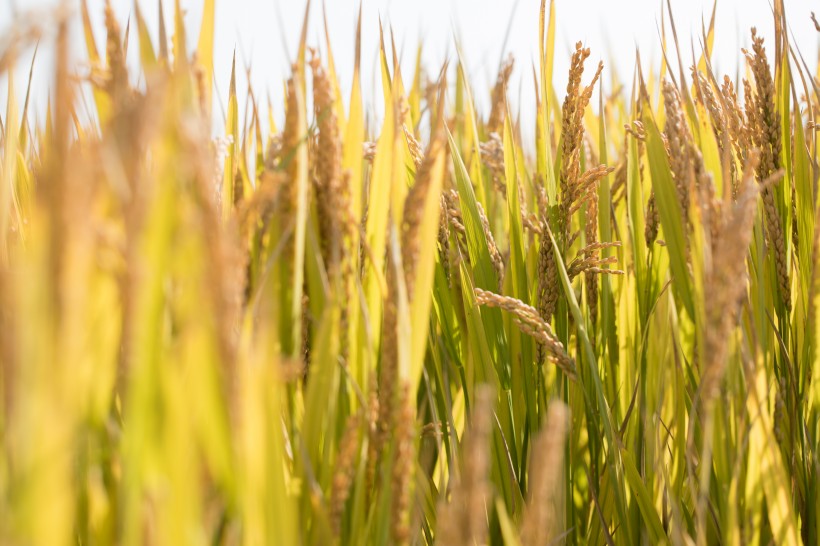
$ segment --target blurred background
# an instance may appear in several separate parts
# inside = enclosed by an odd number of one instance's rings
[[[479,110],[488,110],[489,96],[501,60],[511,53],[517,61],[508,91],[514,114],[520,107],[525,126],[533,107],[532,65],[536,63],[539,0],[362,0],[364,11],[362,42],[362,80],[369,119],[378,118],[380,107],[376,66],[380,18],[387,33],[393,31],[406,79],[412,77],[418,44],[422,45],[423,59],[429,74],[434,77],[445,60],[455,58],[455,42],[461,44]],[[636,50],[640,50],[644,71],[658,70],[661,57],[661,20],[665,20],[670,45],[669,8],[665,0],[557,0],[555,87],[561,98],[571,49],[577,40],[592,48],[591,61],[604,60],[604,91],[611,91],[616,78],[629,87],[634,74]],[[303,0],[217,0],[215,58],[216,98],[215,117],[222,117],[220,103],[225,103],[234,51],[237,59],[237,81],[240,98],[248,83],[244,66],[252,66],[251,81],[259,98],[269,93],[274,104],[281,103],[283,84],[298,41],[306,5]],[[749,29],[756,24],[770,47],[773,33],[770,0],[720,0],[715,8],[716,34],[712,60],[718,79],[724,74],[737,75],[740,48],[750,43]],[[325,8],[342,90],[346,93],[351,83],[359,0],[312,0],[308,43],[325,51],[322,12]],[[48,17],[61,3],[75,11],[72,54],[78,62],[85,58],[79,15],[80,0],[0,0],[0,37],[4,35],[24,17]],[[702,48],[703,24],[707,27],[715,4],[712,0],[670,0],[687,71]],[[793,40],[811,67],[817,62],[818,34],[810,17],[812,10],[820,11],[817,0],[785,0]],[[42,117],[48,98],[53,44],[43,38],[33,76],[33,113]],[[20,55],[15,72],[16,95],[24,96],[33,49]],[[159,20],[159,0],[136,0],[156,40]],[[201,13],[201,0],[179,0],[189,29],[198,29]],[[87,0],[101,48],[104,40],[103,14],[104,0]],[[111,0],[124,28],[134,9],[133,0]],[[174,0],[163,0],[166,25],[173,25]],[[0,77],[0,108],[6,105],[8,77]],[[137,59],[136,34],[131,32],[129,58]],[[79,64],[81,74],[88,72],[86,65]],[[192,48],[197,36],[189,35]],[[277,121],[284,112],[276,112]]]

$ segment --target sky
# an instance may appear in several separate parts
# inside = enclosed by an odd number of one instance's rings
[[[456,39],[461,46],[479,110],[486,111],[500,60],[511,52],[517,63],[508,89],[512,106],[526,116],[533,104],[532,65],[537,62],[539,0],[363,0],[363,86],[372,119],[381,109],[376,66],[380,19],[394,34],[406,80],[412,77],[417,45],[421,43],[428,74],[435,75],[445,60],[454,58]],[[640,50],[644,71],[659,69],[662,0],[556,0],[557,15],[555,85],[561,97],[573,44],[579,40],[591,49],[590,69],[601,59],[605,65],[603,81],[610,87],[614,76],[630,83],[634,70],[636,49]],[[216,96],[225,102],[234,50],[238,66],[251,66],[251,78],[257,97],[269,93],[275,105],[281,103],[283,84],[296,49],[305,9],[304,0],[217,0],[215,58]],[[736,75],[742,48],[750,43],[749,30],[755,25],[770,45],[774,31],[769,0],[720,0],[717,6],[715,43],[712,61],[718,77],[723,74]],[[325,0],[331,41],[343,92],[351,86],[355,38],[355,26],[360,0]],[[692,64],[692,49],[700,55],[702,23],[708,23],[714,0],[670,0],[687,67]],[[820,11],[816,0],[784,0],[793,38],[811,67],[816,66],[819,34],[809,18],[812,10]],[[0,0],[0,38],[22,16],[46,17],[60,0]],[[33,80],[34,111],[42,113],[48,97],[53,45],[46,39],[41,45]],[[312,0],[308,42],[322,51],[326,50],[322,25],[322,0]],[[201,0],[180,0],[193,48],[201,17]],[[137,0],[156,41],[158,24],[158,0]],[[18,96],[23,93],[33,50],[22,53],[14,76]],[[98,43],[103,47],[103,0],[87,0],[98,36]],[[111,0],[124,28],[133,8],[134,0]],[[72,52],[77,62],[82,62],[84,49],[77,15]],[[0,75],[0,108],[5,109],[8,77]],[[173,0],[165,0],[166,21],[173,21]],[[136,58],[136,33],[131,34],[130,58]],[[244,70],[238,70],[238,89],[247,86]],[[79,0],[66,1],[79,14]]]

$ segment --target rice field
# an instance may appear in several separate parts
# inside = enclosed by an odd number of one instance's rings
[[[360,75],[362,52],[357,42],[350,95],[341,92],[331,43],[308,41],[307,17],[282,104],[266,104],[266,89],[238,88],[235,74],[214,74],[215,0],[205,0],[201,28],[186,28],[178,0],[174,18],[150,33],[138,4],[127,21],[104,2],[105,33],[91,24],[90,9],[103,9],[102,1],[20,24],[0,42],[0,73],[12,72],[37,40],[49,35],[57,57],[46,115],[34,117],[9,78],[8,104],[0,115],[0,541],[9,545],[639,545],[820,545],[820,427],[818,135],[820,68],[807,65],[788,28],[819,23],[775,0],[769,21],[775,40],[765,41],[751,28],[738,75],[725,76],[712,68],[714,17],[701,36],[679,38],[668,2],[659,39],[664,55],[650,71],[636,58],[634,76],[603,91],[605,53],[574,46],[566,89],[554,87],[555,0],[541,0],[537,61],[532,70],[505,60],[492,89],[475,88],[458,49],[444,68],[415,63],[405,81],[389,28],[380,29],[381,120],[367,124]],[[535,86],[536,103],[514,110],[506,96],[517,78]],[[68,59],[69,32],[76,17],[83,21],[83,61]],[[225,119],[214,139],[215,80],[226,90]],[[139,67],[125,63],[128,44],[139,49]],[[488,112],[477,109],[476,94],[491,96]]]

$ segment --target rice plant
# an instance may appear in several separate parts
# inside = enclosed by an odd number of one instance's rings
[[[511,108],[506,89],[517,76],[512,59],[501,64],[494,89],[475,89],[459,51],[444,68],[416,64],[412,81],[404,82],[396,49],[382,31],[379,52],[384,114],[375,127],[365,122],[361,77],[360,16],[350,96],[341,93],[331,43],[307,41],[307,15],[283,100],[263,116],[263,90],[237,88],[236,74],[213,74],[215,0],[204,0],[202,28],[186,28],[178,0],[173,21],[152,36],[137,2],[128,24],[104,2],[105,37],[91,23],[89,7],[21,21],[0,45],[0,71],[10,74],[36,40],[53,36],[56,60],[48,108],[41,124],[17,98],[12,76],[0,134],[0,543],[12,545],[107,544],[319,545],[820,544],[820,356],[818,352],[818,128],[820,69],[809,67],[789,32],[783,0],[773,5],[774,41],[766,42],[751,28],[739,80],[713,71],[714,18],[689,59],[668,11],[661,66],[645,71],[637,58],[633,78],[604,93],[600,81],[607,68],[589,60],[607,56],[576,44],[566,89],[554,89],[555,1],[541,1],[534,104]],[[214,81],[230,82],[221,137],[213,139]],[[68,59],[73,18],[83,21],[85,59]],[[809,14],[790,13],[789,25],[812,25]],[[521,115],[535,115],[534,135],[522,130]],[[125,63],[128,46],[138,47],[139,67]],[[475,96],[490,96],[490,112],[478,112]]]

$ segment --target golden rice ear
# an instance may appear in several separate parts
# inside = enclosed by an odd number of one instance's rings
[[[492,485],[490,481],[491,464],[490,449],[494,424],[493,418],[496,395],[493,388],[488,385],[478,385],[475,394],[475,407],[472,413],[468,428],[463,435],[462,457],[451,473],[448,486],[449,498],[446,490],[436,505],[438,514],[436,532],[437,543],[468,546],[474,544],[485,544],[488,536],[489,526],[486,515],[486,506],[492,495]]]
[[[570,379],[574,379],[576,375],[574,358],[570,357],[562,343],[558,339],[549,323],[541,317],[536,309],[519,300],[476,288],[475,292],[476,302],[480,305],[502,309],[512,314],[519,328],[526,334],[533,336],[544,348],[547,355]]]
[[[717,397],[726,368],[730,332],[737,322],[741,300],[747,287],[746,252],[753,235],[753,226],[757,205],[756,198],[761,189],[753,181],[759,162],[760,153],[756,150],[752,150],[745,166],[737,200],[722,210],[721,227],[715,238],[712,264],[704,281],[706,316],[709,326],[706,331],[704,353],[706,357],[700,388],[707,403]]]
[[[350,210],[350,189],[342,170],[342,145],[334,99],[333,82],[312,49],[313,57],[310,62],[313,73],[313,101],[315,122],[319,130],[315,156],[316,203],[318,211],[319,229],[322,256],[329,278],[333,280],[350,249],[346,247],[350,238],[348,217],[352,214]]]
[[[666,138],[670,162],[670,166],[676,189],[678,202],[684,223],[688,222],[691,188],[694,183],[694,164],[696,160],[693,149],[694,144],[682,106],[680,95],[676,87],[671,83],[667,81],[663,85],[663,95],[667,118],[664,134]]]
[[[392,495],[391,518],[391,533],[392,543],[400,546],[409,544],[411,537],[411,515],[410,510],[414,485],[415,453],[414,445],[417,436],[416,427],[414,402],[410,394],[410,384],[402,383],[393,419],[394,454],[391,490]]]
[[[360,430],[362,421],[358,415],[350,415],[348,419],[343,432],[340,438],[330,497],[330,524],[336,537],[341,534],[341,520],[345,510],[345,506],[347,502],[354,484],[356,459],[361,441]]]
[[[745,53],[754,77],[755,87],[753,96],[749,84],[744,81],[747,98],[746,108],[752,143],[761,153],[757,173],[758,183],[766,180],[782,166],[780,156],[782,148],[781,120],[775,105],[776,89],[764,46],[764,39],[757,35],[755,27],[751,32],[753,45],[752,52]],[[792,303],[786,236],[776,202],[773,188],[764,188],[761,194],[764,206],[767,242],[774,256],[775,266],[780,296],[785,307],[790,310]]]
[[[654,191],[650,194],[645,215],[646,217],[644,236],[647,247],[652,247],[658,236],[659,226],[660,221],[658,212],[655,201]]]
[[[550,227],[547,221],[542,221],[542,239],[539,251],[538,266],[537,270],[538,274],[537,280],[538,284],[537,309],[539,314],[545,321],[550,322],[556,309],[559,295],[558,275],[553,246],[549,242]],[[543,359],[543,349],[539,346],[537,360],[540,364]]]
[[[493,267],[495,269],[500,291],[503,282],[505,271],[503,259],[493,236],[487,216],[481,203],[477,201],[477,208],[479,216],[488,247]]]
[[[490,133],[488,141],[480,144],[480,153],[482,162],[489,171],[497,192],[505,198],[507,189],[504,181],[505,177],[504,152],[503,143],[497,132]]]
[[[507,101],[506,97],[508,84],[514,67],[514,59],[511,54],[508,59],[502,64],[499,70],[496,83],[492,91],[490,116],[487,125],[487,129],[489,133],[497,133],[502,130],[506,118],[507,110]]]
[[[561,533],[560,517],[564,510],[565,498],[560,484],[564,467],[564,452],[570,418],[570,409],[561,401],[551,401],[547,410],[546,426],[535,439],[531,455],[532,459],[529,495],[521,527],[521,537],[522,545],[539,545],[552,543]]]
[[[405,136],[414,166],[417,170],[421,167],[424,157],[424,153],[421,144],[410,131],[404,123],[402,126],[402,130]]]
[[[572,218],[570,212],[576,201],[577,180],[580,175],[580,158],[584,132],[583,123],[584,98],[585,94],[581,87],[581,80],[584,68],[584,60],[590,56],[590,50],[582,48],[582,43],[578,42],[575,47],[575,51],[572,56],[566,95],[562,110],[562,134],[563,138],[561,168],[559,176],[560,187],[561,211],[559,217],[559,223],[562,229],[558,232],[563,238],[564,244],[570,239]]]
[[[129,90],[128,73],[121,29],[110,0],[105,0],[104,19],[107,33],[106,40],[106,62],[108,70],[106,88],[112,99],[115,109],[122,108],[121,104],[127,97]]]

